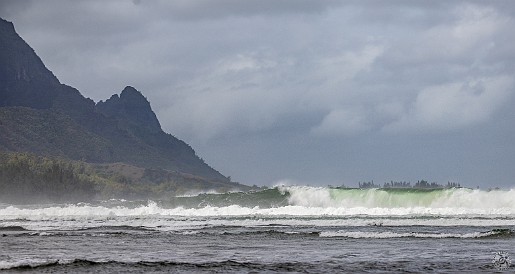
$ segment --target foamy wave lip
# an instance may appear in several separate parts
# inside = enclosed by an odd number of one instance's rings
[[[450,208],[461,210],[465,209],[486,210],[492,210],[501,209],[507,213],[515,213],[515,189],[492,191],[487,191],[476,189],[455,188],[447,189],[339,189],[324,187],[292,186],[282,186],[277,189],[283,193],[289,192],[289,204],[308,207],[335,208],[366,208],[370,209],[377,208],[427,208],[428,210]]]
[[[207,206],[203,208],[184,208],[180,207],[168,209],[160,207],[154,201],[136,208],[130,208],[118,206],[110,208],[102,206],[74,205],[33,209],[22,209],[12,206],[0,210],[0,220],[50,220],[59,219],[63,220],[86,219],[98,219],[107,220],[122,217],[141,217],[145,218],[162,217],[188,217],[253,216],[269,216],[273,217],[288,216],[400,216],[484,216],[490,217],[501,216],[506,217],[515,216],[515,209],[511,208],[457,208],[453,207],[445,208],[416,207],[398,208],[380,208],[354,207],[350,208],[340,207],[319,207],[297,206],[286,206],[274,208],[244,207],[237,205],[218,207]]]
[[[321,232],[319,237],[327,237],[329,238],[334,237],[357,238],[370,238],[377,239],[400,238],[404,238],[408,237],[413,238],[479,238],[491,236],[499,234],[493,231],[485,232],[477,232],[460,234],[458,233],[420,233],[410,232],[406,233],[384,232],[372,232],[350,231],[337,231],[335,232]]]

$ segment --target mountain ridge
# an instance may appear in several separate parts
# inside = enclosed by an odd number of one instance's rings
[[[76,89],[61,83],[58,79],[44,64],[34,51],[16,32],[13,23],[0,19],[0,150],[35,153],[39,155],[63,157],[73,160],[81,160],[91,163],[114,163],[121,162],[144,168],[160,169],[203,177],[208,181],[231,182],[229,179],[203,161],[187,143],[162,130],[160,123],[147,100],[140,91],[131,86],[125,87],[119,95],[115,94],[104,101],[95,102],[85,97]]]

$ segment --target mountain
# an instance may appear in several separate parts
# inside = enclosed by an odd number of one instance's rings
[[[12,23],[0,18],[0,150],[14,152],[27,152],[49,157],[56,157],[96,164],[122,163],[141,168],[186,174],[191,178],[195,177],[197,181],[201,178],[207,182],[217,182],[230,183],[230,179],[206,164],[189,145],[170,134],[164,132],[148,100],[135,88],[128,86],[123,89],[120,94],[114,94],[108,99],[97,103],[85,97],[75,88],[62,84],[52,72],[48,70],[32,48],[16,33]]]

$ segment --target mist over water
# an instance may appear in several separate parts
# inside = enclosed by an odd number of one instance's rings
[[[124,271],[128,268],[137,271],[217,271],[230,272],[253,271],[287,272],[284,267],[294,272],[362,271],[361,267],[371,262],[369,256],[373,253],[375,263],[370,265],[370,271],[395,270],[395,265],[402,265],[401,270],[420,272],[429,265],[448,271],[475,271],[494,270],[489,255],[499,249],[515,254],[515,194],[514,190],[428,189],[361,189],[295,186],[282,186],[253,192],[207,193],[150,201],[107,200],[90,203],[27,205],[0,204],[0,233],[5,247],[0,252],[0,269],[30,268],[36,271],[95,271],[105,269]],[[457,259],[456,254],[447,254],[449,246],[454,246],[475,260],[474,264],[464,261],[455,265],[447,264]],[[410,264],[412,251],[427,255],[425,261]],[[280,255],[270,250],[282,250]],[[299,245],[305,246],[303,250],[298,250]]]

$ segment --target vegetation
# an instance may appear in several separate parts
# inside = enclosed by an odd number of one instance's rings
[[[31,202],[28,200],[41,201],[54,201],[58,202],[70,200],[77,200],[90,199],[96,194],[94,180],[86,175],[86,164],[78,162],[74,162],[35,156],[24,153],[0,153],[0,199],[3,201],[12,201]]]
[[[433,182],[429,183],[428,181],[424,180],[419,180],[413,185],[409,182],[404,181],[402,182],[396,182],[392,181],[389,183],[385,182],[382,187],[385,188],[451,188],[460,187],[462,186],[458,183],[453,182],[449,182],[445,185],[440,184],[436,182]],[[358,182],[359,188],[381,188],[381,186],[376,184],[372,181],[368,182]]]
[[[85,201],[96,199],[123,198],[141,199],[154,198],[165,198],[173,195],[182,194],[194,191],[202,191],[213,190],[222,192],[237,189],[246,190],[250,188],[236,183],[212,181],[205,178],[188,174],[157,169],[147,169],[121,163],[105,164],[92,164],[81,161],[75,161],[58,158],[51,158],[28,153],[0,152],[0,202],[19,203],[60,202]]]
[[[89,161],[87,162],[106,161],[109,159],[109,151],[111,151],[113,146],[110,141],[85,129],[70,117],[61,113],[50,110],[33,109],[25,107],[0,107],[0,149],[11,151],[29,151],[36,154],[57,157],[65,157],[71,159]]]
[[[373,180],[368,182],[362,182],[364,183],[360,182],[358,184],[359,188],[380,188],[380,185],[375,185]]]

